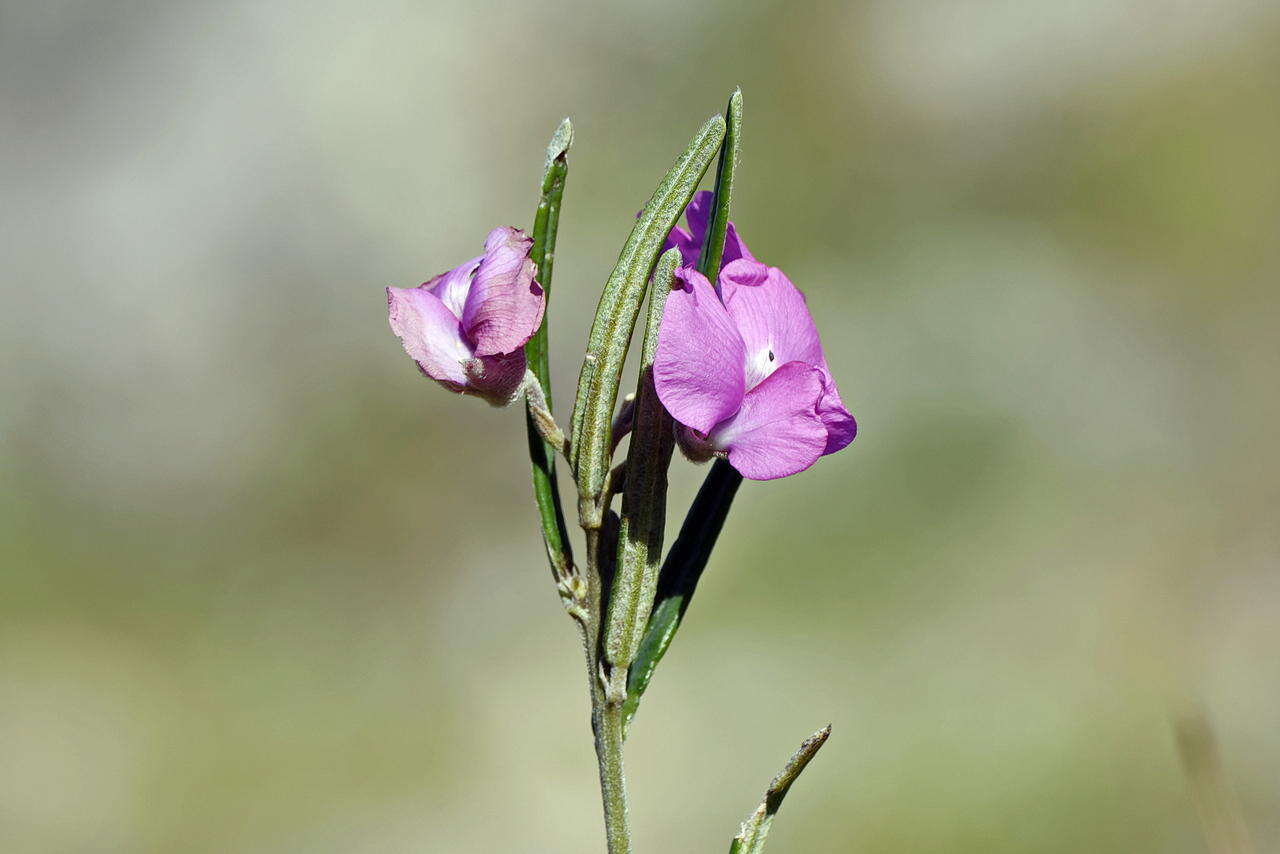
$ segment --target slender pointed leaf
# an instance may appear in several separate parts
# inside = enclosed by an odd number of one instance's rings
[[[735,89],[729,100],[726,112],[726,134],[719,156],[712,213],[700,256],[698,268],[710,281],[715,282],[721,265],[734,186],[734,178],[741,153],[741,139],[743,108],[743,97],[740,89]]]
[[[762,854],[773,819],[791,786],[830,736],[831,726],[827,725],[804,741],[798,750],[771,783],[762,802],[742,825],[740,832],[731,845],[730,854]]]
[[[552,274],[560,208],[567,174],[567,153],[572,143],[573,131],[570,120],[566,117],[557,129],[548,145],[540,196],[533,229],[531,256],[538,270],[537,280],[544,292],[547,305],[542,324],[524,348],[529,368],[541,384],[549,411],[551,404],[551,388],[548,358],[548,329]],[[534,493],[549,560],[558,584],[563,586],[574,572],[572,549],[563,515],[557,484],[556,457],[558,450],[542,440],[531,413],[526,406],[526,420]],[[562,595],[569,592],[562,587]]]
[[[707,121],[664,178],[635,224],[604,289],[592,326],[572,417],[571,459],[578,483],[582,524],[588,528],[599,527],[601,510],[599,504],[610,465],[609,459],[611,424],[623,365],[646,286],[665,238],[691,198],[719,148],[725,133],[725,119],[717,114]]]

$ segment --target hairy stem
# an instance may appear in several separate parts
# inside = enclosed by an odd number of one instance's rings
[[[605,816],[607,847],[609,854],[630,854],[631,850],[627,796],[623,760],[624,721],[622,707],[625,696],[625,672],[619,671],[624,681],[613,679],[603,692],[603,700],[593,718],[593,723]]]
[[[599,770],[608,854],[630,854],[631,850],[626,788],[622,748],[624,723],[622,707],[626,697],[625,673],[621,672],[609,679],[602,668],[600,641],[603,610],[601,602],[612,573],[611,567],[601,565],[601,556],[608,562],[610,553],[616,546],[615,538],[608,536],[611,518],[616,522],[616,517],[606,512],[603,527],[586,530],[590,594],[588,598],[590,618],[583,625],[583,638],[586,651],[589,689],[591,700],[591,721]]]

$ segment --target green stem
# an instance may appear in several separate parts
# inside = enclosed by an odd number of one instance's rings
[[[605,684],[600,653],[602,583],[599,573],[592,571],[587,574],[587,617],[579,622],[586,658],[589,692],[591,703],[591,722],[598,764],[605,823],[608,854],[627,854],[631,852],[622,746],[623,737],[622,702],[625,698],[625,685],[617,676]],[[594,557],[610,546],[611,542],[602,529],[586,530],[586,545],[589,558],[594,568]]]
[[[607,848],[608,854],[630,854],[631,850],[627,797],[623,758],[624,720],[621,699],[625,698],[625,671],[617,671],[622,678],[618,687],[611,686],[604,691],[604,699],[593,716],[593,722],[605,817]]]

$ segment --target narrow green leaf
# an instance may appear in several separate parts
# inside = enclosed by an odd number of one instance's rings
[[[716,281],[722,260],[734,185],[734,177],[741,153],[741,138],[743,110],[743,97],[740,89],[735,89],[729,100],[725,115],[726,119],[726,135],[719,155],[712,214],[701,252],[698,268],[712,282]]]
[[[670,645],[704,571],[742,479],[741,475],[724,460],[715,460],[685,518],[678,536],[668,553],[660,572],[654,608],[628,676],[628,695],[624,707],[625,719],[630,722],[658,664]]]
[[[731,845],[730,854],[761,854],[774,817],[791,786],[830,736],[831,726],[827,725],[805,740],[797,751],[771,783],[762,802],[741,826],[740,832]]]
[[[616,571],[611,587],[605,638],[605,657],[610,665],[625,670],[634,658],[652,609],[661,561],[666,510],[667,474],[674,447],[673,420],[656,396],[652,373],[662,315],[682,254],[674,247],[661,256],[652,280],[634,411],[634,421],[627,458]]]
[[[725,119],[718,114],[707,121],[662,181],[635,224],[604,289],[590,333],[572,417],[571,460],[578,483],[582,525],[590,530],[599,526],[601,510],[599,503],[610,466],[611,424],[623,365],[646,286],[665,238],[688,203],[717,152],[725,133]]]
[[[566,118],[558,127],[548,146],[539,202],[533,227],[531,257],[538,270],[537,280],[544,291],[547,306],[541,326],[525,347],[528,367],[541,383],[549,410],[551,405],[551,388],[548,358],[548,329],[552,274],[560,208],[567,174],[567,154],[572,142],[573,132],[570,120]],[[562,511],[555,470],[557,449],[542,440],[527,405],[526,422],[535,500],[538,508],[542,532],[552,570],[563,595],[569,592],[565,585],[574,572],[572,549]]]

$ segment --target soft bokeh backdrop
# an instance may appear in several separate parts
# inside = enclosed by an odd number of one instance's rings
[[[1195,802],[1228,789],[1259,851],[1280,847],[1280,450],[1280,239],[1280,9],[1271,0],[865,3],[329,0],[132,2],[14,0],[0,9],[0,269],[0,847],[6,852],[597,852],[603,844],[581,660],[539,552],[520,416],[448,396],[421,378],[387,329],[382,286],[414,284],[475,254],[490,226],[531,223],[544,142],[564,114],[576,122],[553,305],[553,365],[564,406],[595,298],[639,205],[698,124],[741,84],[748,117],[736,219],[754,250],[805,289],[861,434],[850,449],[792,480],[746,485],[681,636],[655,679],[629,745],[634,820],[640,852],[721,852],[777,767],[806,733],[831,720],[836,733],[783,808],[770,848],[784,852],[1198,852],[1208,850]],[[1202,716],[1218,735],[1223,784],[1187,781],[1172,728],[1184,715]],[[671,501],[678,517],[702,472],[679,461]]]

